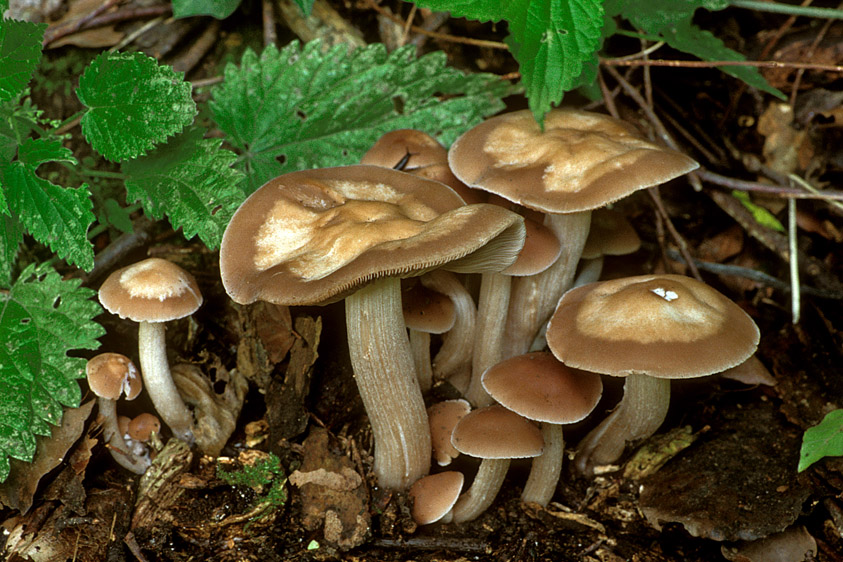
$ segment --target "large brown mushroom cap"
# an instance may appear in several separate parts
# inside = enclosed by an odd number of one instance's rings
[[[591,210],[617,200],[637,190],[659,184],[698,168],[698,164],[686,155],[657,145],[644,138],[635,128],[624,122],[604,115],[569,109],[556,109],[546,115],[543,133],[529,110],[517,111],[489,119],[462,135],[449,150],[449,163],[455,175],[466,184],[486,190],[528,207],[552,213],[568,213]]]
[[[635,373],[661,378],[692,378],[716,373],[741,363],[754,353],[759,340],[759,330],[751,318],[738,306],[716,290],[692,278],[678,275],[645,275],[589,284],[567,292],[560,301],[547,329],[548,345],[555,355],[568,366],[609,375],[624,376]]]
[[[122,318],[127,318],[137,322],[165,322],[188,316],[197,310],[204,300],[194,277],[176,264],[160,258],[150,258],[112,272],[102,285],[99,292],[99,300],[108,311]]]
[[[532,420],[557,424],[573,423],[584,419],[594,408],[602,395],[602,382],[598,374],[572,368],[563,364],[549,352],[534,352],[507,359],[487,369],[482,376],[482,383],[487,392],[504,407]]]
[[[253,193],[236,212],[224,234],[221,246],[220,270],[224,286],[235,302],[245,304],[259,300],[288,305],[318,304],[340,299],[372,280],[387,276],[414,276],[439,267],[457,271],[498,271],[513,263],[523,243],[524,229],[521,218],[504,209],[484,204],[466,206],[455,192],[443,184],[382,167],[359,165],[289,173],[275,178]]]

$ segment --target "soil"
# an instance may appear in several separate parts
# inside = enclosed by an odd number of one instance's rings
[[[746,220],[744,208],[723,195],[729,192],[708,182],[697,192],[683,179],[659,188],[662,215],[653,197],[640,192],[617,204],[642,238],[642,249],[628,257],[606,259],[605,278],[651,272],[692,273],[681,257],[672,225],[699,264],[703,279],[740,305],[758,323],[762,336],[756,356],[772,381],[753,379],[747,384],[719,376],[674,384],[670,414],[656,436],[627,450],[617,465],[590,479],[577,475],[568,462],[552,502],[545,508],[518,499],[530,464],[515,461],[493,506],[474,522],[420,527],[413,522],[407,495],[379,489],[371,471],[372,437],[348,362],[342,304],[292,310],[265,304],[233,305],[220,284],[217,255],[169,230],[167,223],[135,222],[141,241],[112,264],[111,269],[149,255],[169,258],[195,274],[207,301],[194,317],[172,323],[167,330],[171,360],[197,365],[215,392],[222,396],[236,369],[250,384],[234,432],[217,460],[168,439],[143,479],[116,466],[102,444],[94,414],[65,422],[78,431],[64,461],[30,484],[32,499],[1,511],[7,560],[279,561],[284,560],[436,561],[515,560],[678,562],[774,559],[746,551],[747,545],[785,552],[775,536],[805,555],[789,560],[843,561],[843,459],[827,457],[800,474],[796,471],[802,434],[831,410],[843,407],[843,264],[841,211],[826,200],[798,200],[798,240],[802,270],[801,319],[793,324],[787,256],[780,251],[784,235]],[[770,115],[791,107],[747,89],[711,68],[652,68],[648,78],[659,114],[684,147],[713,172],[750,182],[792,171],[824,187],[838,186],[842,169],[840,72],[809,70],[778,68],[763,71],[772,85],[795,95],[791,122]],[[747,56],[759,60],[841,62],[839,21],[828,25],[819,36],[816,22],[728,9],[716,18],[702,14],[698,23]],[[236,60],[243,46],[261,37],[260,3],[248,1],[234,16],[218,25],[203,17],[177,26],[162,24],[138,46],[171,65],[195,57],[187,77],[193,80],[213,79],[224,60]],[[457,67],[504,74],[518,70],[505,51],[430,39],[423,49],[444,49]],[[343,20],[370,41],[381,40],[376,11],[363,2],[332,2]],[[103,314],[103,348],[133,356],[137,327]],[[32,92],[37,105],[59,120],[76,111],[75,99],[43,80]],[[604,399],[591,417],[565,431],[569,450],[617,402],[621,382],[607,379]],[[451,19],[439,31],[455,36],[502,40],[503,28]],[[651,125],[634,100],[613,91],[620,115],[648,129]],[[271,454],[280,459],[280,469],[255,480],[232,481],[224,475],[266,466]],[[47,53],[49,62],[84,60],[92,51],[69,45]],[[787,225],[784,197],[753,198]],[[429,403],[459,394],[448,383],[438,383],[426,397]],[[607,52],[618,56],[639,50],[628,38],[607,44]],[[197,44],[210,27],[218,40],[196,58]],[[478,464],[460,457],[453,466],[470,479]],[[643,91],[644,74],[638,69],[626,75],[633,88]],[[294,36],[279,20],[274,27],[280,44]],[[95,289],[109,271],[96,271],[83,282]],[[409,6],[385,1],[382,6],[407,17]],[[99,249],[108,247],[114,235],[106,233],[96,241]],[[524,107],[523,97],[508,99],[511,110]],[[685,58],[669,50],[659,52],[659,59]],[[571,94],[565,102],[582,106],[588,101]],[[141,14],[121,25],[142,25]],[[138,412],[151,407],[142,401],[130,407]],[[618,82],[604,73],[610,92]]]

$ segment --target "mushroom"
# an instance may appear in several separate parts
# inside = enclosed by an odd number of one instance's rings
[[[641,245],[641,240],[631,224],[620,212],[606,208],[601,208],[593,211],[589,234],[582,252],[578,273],[573,285],[579,286],[598,281],[602,272],[605,255],[617,256],[631,254],[639,250]]]
[[[183,318],[195,312],[203,302],[201,292],[193,276],[172,262],[158,258],[150,258],[112,272],[99,289],[99,299],[104,308],[122,318],[127,318],[139,323],[138,338],[139,359],[144,383],[155,408],[176,437],[192,445],[194,441],[192,414],[180,397],[172,378],[166,351],[165,322]]]
[[[751,318],[738,306],[713,288],[692,278],[678,275],[645,275],[589,284],[569,291],[563,296],[548,326],[547,339],[552,353],[568,366],[602,374],[626,377],[623,399],[613,412],[579,443],[575,465],[581,473],[590,474],[594,466],[612,463],[619,458],[628,442],[643,439],[653,434],[663,422],[669,406],[670,380],[700,377],[719,372],[744,362],[755,352],[759,339],[759,330]]]
[[[452,518],[452,509],[458,498],[464,482],[464,477],[462,473],[455,471],[447,471],[429,475],[418,480],[408,489],[408,495],[413,501],[411,513],[415,522],[420,525],[426,525],[441,521],[445,523],[450,522]]]
[[[637,190],[662,183],[696,168],[698,164],[686,155],[651,143],[629,124],[608,116],[571,109],[554,109],[546,115],[542,131],[529,110],[516,111],[489,119],[460,136],[449,150],[449,161],[454,174],[469,186],[489,191],[526,207],[547,213],[545,222],[563,242],[563,252],[554,265],[538,275],[519,278],[513,283],[502,358],[523,354],[528,350],[536,334],[552,313],[561,295],[570,287],[589,229],[591,211],[621,198]]]
[[[543,441],[541,431],[533,423],[519,415],[499,405],[493,405],[473,411],[462,418],[454,428],[451,439],[454,447],[462,453],[482,459],[480,466],[469,490],[460,496],[453,508],[453,521],[458,523],[475,519],[487,509],[494,500],[505,478],[511,459],[536,457],[543,452]]]
[[[459,455],[459,451],[452,445],[451,440],[453,429],[460,419],[471,411],[471,405],[464,399],[455,399],[436,403],[427,408],[430,428],[433,457],[439,466],[446,466]]]
[[[382,487],[404,489],[427,473],[430,460],[430,440],[428,422],[402,316],[400,278],[421,275],[437,267],[459,272],[502,270],[513,262],[523,242],[523,221],[514,213],[486,204],[465,206],[453,190],[440,183],[382,167],[361,165],[295,172],[277,177],[254,192],[235,213],[222,239],[220,266],[223,283],[228,294],[241,305],[261,300],[287,305],[324,304],[345,298],[349,348],[356,381],[372,427],[375,444],[375,472]]]
[[[433,375],[430,353],[430,346],[431,334],[442,334],[450,330],[454,326],[456,319],[456,312],[454,304],[447,295],[431,289],[419,282],[414,282],[407,289],[402,291],[402,307],[404,320],[409,332],[409,338],[421,390],[426,393],[431,388]]]
[[[533,459],[530,474],[521,496],[523,501],[537,503],[546,507],[554,492],[561,472],[564,454],[563,425],[583,420],[596,406],[602,395],[602,382],[598,374],[571,368],[561,363],[550,352],[534,352],[504,360],[485,371],[482,377],[483,386],[491,396],[503,406],[530,420],[541,422],[544,450],[541,455]]]
[[[129,358],[121,354],[108,352],[97,355],[88,361],[86,365],[87,380],[91,390],[98,398],[99,415],[103,420],[103,435],[112,457],[123,467],[137,474],[143,474],[150,464],[149,459],[137,456],[125,441],[119,426],[116,410],[116,401],[124,394],[129,401],[135,399],[143,389],[138,370]]]

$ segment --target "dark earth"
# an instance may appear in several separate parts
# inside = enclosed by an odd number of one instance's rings
[[[227,561],[334,560],[388,561],[541,560],[608,562],[843,560],[843,459],[828,458],[797,474],[801,434],[843,403],[843,224],[840,207],[820,198],[798,200],[801,319],[792,323],[786,236],[754,222],[724,187],[704,181],[699,192],[683,177],[651,194],[641,191],[616,205],[634,225],[644,244],[634,255],[607,260],[604,278],[656,272],[693,274],[679,252],[684,242],[703,279],[738,303],[757,323],[762,333],[754,379],[742,382],[719,376],[674,384],[670,415],[656,436],[628,450],[616,467],[591,479],[576,476],[567,462],[554,499],[547,508],[522,503],[518,498],[530,464],[514,462],[498,499],[484,515],[471,523],[419,527],[412,521],[407,495],[378,489],[372,474],[370,431],[353,380],[345,344],[343,306],[292,309],[262,304],[238,307],[225,295],[218,275],[218,255],[137,214],[134,235],[105,266],[82,278],[95,290],[111,270],[149,256],[167,257],[195,275],[207,300],[197,314],[168,326],[169,360],[197,365],[216,393],[223,394],[235,369],[249,381],[249,391],[232,436],[217,462],[164,437],[165,447],[142,480],[117,466],[103,447],[92,401],[67,414],[51,445],[42,443],[35,466],[18,463],[1,496],[6,560],[106,560]],[[651,95],[657,113],[679,145],[711,171],[729,178],[780,185],[790,171],[832,190],[843,180],[842,84],[839,72],[786,67],[761,70],[770,83],[794,98],[792,104],[775,101],[710,68],[622,68],[604,64],[600,74],[620,116],[651,132],[654,124],[635,99],[618,86],[619,78],[641,96]],[[191,81],[214,80],[225,62],[238,59],[245,45],[260,46],[267,36],[282,45],[296,37],[278,4],[247,1],[232,17],[219,23],[209,18],[160,21],[131,45],[185,71]],[[714,15],[702,12],[695,21],[750,59],[841,65],[843,24],[730,9]],[[128,2],[118,6],[125,19],[46,51],[44,68],[32,91],[34,102],[52,118],[63,119],[80,109],[71,89],[86,60],[168,9],[166,5]],[[396,24],[378,14],[389,12],[406,21],[411,8],[402,2],[330,1],[343,25],[337,35],[356,33],[367,41],[394,41]],[[508,52],[411,34],[427,50],[444,49],[456,67],[505,75],[518,71]],[[137,326],[106,314],[96,319],[108,330],[102,348],[134,355]],[[444,18],[435,30],[450,36],[501,41],[506,27]],[[618,400],[620,383],[607,380],[604,398],[593,415],[565,432],[570,449]],[[258,480],[233,480],[225,475],[260,465],[272,454],[280,458],[280,469]],[[787,224],[786,199],[778,194],[752,198]],[[612,39],[604,56],[620,56],[641,50],[636,39]],[[64,2],[46,21],[58,21],[68,8],[91,12],[90,2]],[[457,395],[448,383],[440,383],[427,396],[429,403]],[[99,251],[111,249],[118,235],[106,233],[94,240]],[[470,476],[477,464],[461,458],[455,466]],[[294,477],[321,469],[321,480],[304,482]],[[583,107],[590,102],[571,93],[564,103]],[[511,110],[526,107],[522,96],[507,99]],[[657,58],[688,59],[665,47]],[[314,22],[295,22],[302,38]],[[770,116],[785,107],[793,121]],[[198,99],[207,99],[207,88],[196,90]],[[142,402],[131,406],[139,412],[151,406]]]

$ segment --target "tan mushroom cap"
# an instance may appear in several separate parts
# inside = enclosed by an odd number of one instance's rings
[[[506,408],[532,420],[557,424],[573,423],[584,419],[596,406],[602,395],[602,382],[599,374],[571,368],[563,364],[549,352],[534,352],[507,359],[487,369],[482,376],[482,383],[487,392]]]
[[[88,361],[86,367],[87,381],[92,392],[99,397],[112,400],[118,400],[123,394],[128,401],[134,399],[141,393],[142,385],[140,373],[131,360],[123,354],[108,352],[99,354]]]
[[[686,155],[660,146],[647,140],[631,125],[608,116],[571,109],[556,109],[546,114],[543,133],[529,110],[516,111],[489,119],[460,136],[449,151],[449,163],[454,174],[469,186],[479,187],[531,208],[556,213],[568,213],[591,210],[617,200],[637,190],[662,183],[697,168],[698,164]]]
[[[470,404],[465,399],[455,399],[436,403],[430,406],[427,410],[430,428],[433,457],[440,466],[448,466],[452,460],[458,456],[460,452],[451,444],[451,436],[454,428],[459,421],[472,410]]]
[[[381,166],[396,169],[396,166],[403,163],[403,167],[398,169],[409,172],[414,169],[422,168],[427,166],[447,163],[447,150],[434,138],[423,131],[412,129],[402,129],[389,132],[381,136],[364,155],[361,159],[360,164]]]
[[[357,165],[289,173],[273,179],[250,196],[235,213],[224,234],[220,251],[220,271],[226,291],[237,303],[246,304],[259,300],[288,305],[320,304],[343,298],[368,282],[386,276],[411,277],[439,267],[458,272],[500,271],[512,263],[523,244],[524,232],[523,221],[515,214],[491,205],[482,204],[466,206],[453,190],[442,184],[383,167]]]
[[[415,283],[406,289],[402,288],[402,307],[404,320],[407,328],[433,334],[441,334],[447,332],[453,327],[456,320],[456,310],[454,304],[448,296],[428,288],[420,283]]]
[[[593,259],[605,255],[625,255],[633,253],[640,249],[641,241],[637,233],[631,224],[619,211],[603,208],[595,210],[592,214],[589,234],[582,252],[582,259]]]
[[[567,292],[561,300],[548,326],[547,339],[551,351],[568,366],[609,375],[624,376],[634,373],[643,374],[658,378],[692,378],[716,373],[741,363],[754,353],[759,340],[759,330],[751,318],[738,306],[716,290],[692,278],[678,275],[645,275],[589,284]]]
[[[185,317],[193,313],[201,306],[203,299],[198,285],[194,277],[176,264],[160,258],[150,258],[112,272],[99,289],[99,300],[108,311],[122,318],[127,318],[137,322],[165,322]]]
[[[440,520],[449,512],[456,502],[464,484],[464,474],[454,471],[447,471],[426,476],[416,481],[408,490],[409,497],[413,499],[412,516],[415,522],[420,525],[428,525]]]
[[[527,419],[499,405],[494,405],[472,411],[461,419],[454,428],[451,439],[453,446],[462,453],[475,457],[487,459],[529,458],[542,455],[544,443],[540,429]]]
[[[153,414],[144,412],[134,418],[128,423],[127,432],[132,439],[144,442],[148,441],[153,433],[159,433],[161,426],[160,420]]]

